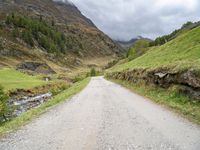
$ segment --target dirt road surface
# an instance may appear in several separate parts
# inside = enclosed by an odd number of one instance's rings
[[[200,150],[200,127],[195,125],[164,108],[142,97],[137,95],[122,87],[106,80],[101,77],[94,77],[84,90],[69,101],[61,104],[57,106],[33,121],[33,122],[23,127],[17,131],[8,135],[0,140],[0,150]]]

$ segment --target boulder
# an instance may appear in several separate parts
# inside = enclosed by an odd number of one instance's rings
[[[31,71],[35,73],[48,74],[55,74],[55,71],[49,66],[45,63],[37,62],[23,62],[25,63],[18,64],[16,68],[18,69],[16,70],[20,70]]]

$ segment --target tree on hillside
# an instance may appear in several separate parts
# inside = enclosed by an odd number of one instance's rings
[[[52,26],[50,26],[48,22],[44,20],[43,19],[41,14],[39,19],[35,19],[27,16],[11,14],[7,16],[6,21],[5,21],[7,25],[14,27],[14,29],[12,31],[12,36],[15,38],[19,38],[23,40],[24,42],[32,47],[36,44],[43,48],[48,52],[53,53],[61,53],[65,54],[67,51],[67,49],[70,49],[67,44],[67,41],[64,33],[60,32],[56,29],[54,20],[52,20]]]
[[[1,40],[0,42],[0,50],[4,49],[3,48],[3,44]]]
[[[12,22],[12,18],[9,14],[6,18],[5,24],[6,23],[8,25],[10,25]]]
[[[185,28],[193,24],[191,21],[190,21],[186,22],[186,23],[182,25],[182,28]]]
[[[43,21],[43,17],[44,16],[40,15],[40,19],[39,19],[41,23]]]
[[[53,26],[55,26],[55,23],[53,19],[51,22],[52,27]]]
[[[15,28],[14,30],[13,28],[12,34],[14,38],[18,37],[20,34],[19,30],[17,29],[19,28]]]
[[[32,32],[27,30],[24,30],[22,33],[22,39],[31,46],[33,47],[34,45]]]
[[[92,68],[90,72],[90,76],[97,76],[97,72],[96,72],[95,68]]]

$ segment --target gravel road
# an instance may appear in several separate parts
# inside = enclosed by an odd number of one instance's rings
[[[133,93],[119,85],[113,83],[106,80],[101,77],[92,78],[92,79],[88,86],[79,94],[75,96],[69,101],[59,105],[24,127],[17,131],[8,135],[0,140],[0,150],[200,150],[200,127],[195,125],[162,107],[157,105],[146,99]]]

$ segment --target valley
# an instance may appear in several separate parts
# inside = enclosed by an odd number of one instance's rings
[[[24,106],[11,106],[14,104],[20,104],[28,98],[40,96],[42,94],[49,93],[54,96],[66,89],[70,87],[75,83],[91,75],[90,72],[94,67],[99,72],[101,72],[103,67],[108,63],[124,55],[123,49],[97,28],[90,19],[84,16],[74,4],[49,0],[42,1],[38,0],[34,1],[30,0],[1,0],[0,3],[0,79],[1,91],[4,91],[7,96],[9,96],[8,102],[2,102],[3,106],[9,103],[9,107],[18,107],[16,108],[11,108],[11,112],[6,109],[1,119],[3,123],[6,115],[8,120],[12,119],[12,112],[19,109]],[[46,99],[38,101],[32,102],[37,104],[38,107]],[[36,106],[30,102],[30,106]]]
[[[123,26],[119,25],[129,17],[121,18],[116,15],[105,21],[106,16],[99,9],[89,8],[94,14],[90,15],[91,21],[79,8],[87,5],[76,5],[70,1],[44,0],[0,0],[0,138],[0,149],[31,149],[35,150],[40,149],[78,149],[110,149],[118,149],[122,150],[129,149],[167,149],[183,149],[199,150],[200,128],[200,25],[199,21],[188,21],[175,30],[167,34],[161,34],[155,38],[145,35],[157,35],[155,31],[147,31],[148,24],[137,31],[130,31],[129,26]],[[138,33],[141,29],[141,36],[134,36],[129,40],[123,40],[123,37],[129,37],[130,32]],[[110,29],[109,22],[116,19],[118,23]],[[105,29],[108,24],[110,31],[105,33],[100,29]],[[120,38],[116,36],[110,36],[121,31]],[[100,26],[94,23],[99,23],[99,16],[103,22]],[[93,16],[98,10],[102,13],[95,17]],[[132,26],[136,29],[139,22]],[[86,7],[96,7],[92,4]],[[157,31],[161,30],[159,25]],[[169,27],[161,26],[165,29]]]

